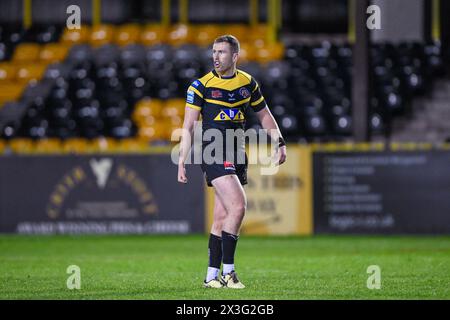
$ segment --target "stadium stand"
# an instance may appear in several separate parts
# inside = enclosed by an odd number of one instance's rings
[[[54,25],[38,25],[26,30],[7,25],[0,27],[0,107],[11,101],[18,101],[26,105],[20,123],[12,123],[2,128],[1,139],[8,141],[12,151],[63,152],[86,152],[93,149],[103,150],[95,141],[100,138],[111,139],[106,145],[112,148],[112,141],[136,141],[122,145],[121,149],[135,149],[143,143],[168,142],[173,129],[182,126],[185,91],[191,81],[211,69],[210,51],[208,47],[216,36],[225,32],[234,34],[242,40],[240,68],[253,74],[259,81],[265,96],[288,141],[338,141],[348,139],[352,135],[351,102],[351,83],[352,49],[349,44],[336,44],[326,41],[315,44],[288,44],[266,42],[266,25],[249,26],[240,24],[230,25],[190,25],[178,24],[168,27],[151,24],[130,24],[118,25],[103,24],[92,27],[84,26],[79,30],[70,30]],[[373,85],[373,94],[371,101],[370,127],[373,134],[388,136],[391,131],[392,119],[409,114],[412,98],[428,93],[434,80],[444,74],[443,58],[439,42],[404,42],[395,45],[388,42],[371,46]],[[247,116],[247,127],[258,127],[255,117],[250,112]],[[33,98],[24,99],[25,92],[35,86]],[[48,88],[40,90],[38,84]]]

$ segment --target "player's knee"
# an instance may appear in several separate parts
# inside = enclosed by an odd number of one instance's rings
[[[233,212],[234,210],[234,215],[239,216],[244,216],[247,208],[247,204],[246,201],[242,201],[237,205],[235,206]]]

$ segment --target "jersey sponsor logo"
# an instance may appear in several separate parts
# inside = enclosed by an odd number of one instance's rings
[[[233,163],[226,161],[224,161],[224,169],[227,170],[231,170],[235,171],[235,167]]]
[[[250,93],[248,89],[244,87],[242,87],[241,89],[240,87],[239,94],[244,98],[248,98],[250,95]]]
[[[234,97],[234,93],[228,93],[229,99],[227,100],[231,101],[235,101],[236,99]]]
[[[200,83],[199,82],[198,80],[194,81],[192,84],[192,86],[197,87],[198,87]]]
[[[222,98],[223,96],[222,92],[219,90],[212,90],[211,93],[212,98]]]
[[[245,119],[243,112],[240,109],[236,108],[231,108],[227,109],[222,109],[218,115],[213,119],[216,121],[241,121]]]
[[[190,90],[188,90],[187,95],[187,103],[193,104],[194,102],[194,91]]]

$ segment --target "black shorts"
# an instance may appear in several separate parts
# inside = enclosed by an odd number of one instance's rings
[[[205,177],[208,186],[212,188],[212,181],[217,178],[222,176],[236,174],[242,186],[247,184],[247,173],[248,163],[243,164],[239,164],[235,165],[232,163],[226,161],[222,164],[216,164],[218,163],[210,164],[202,164],[201,167]]]

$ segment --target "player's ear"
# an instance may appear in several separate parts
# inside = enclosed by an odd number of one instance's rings
[[[233,53],[233,63],[236,63],[239,57],[239,53],[237,52],[235,53]]]

